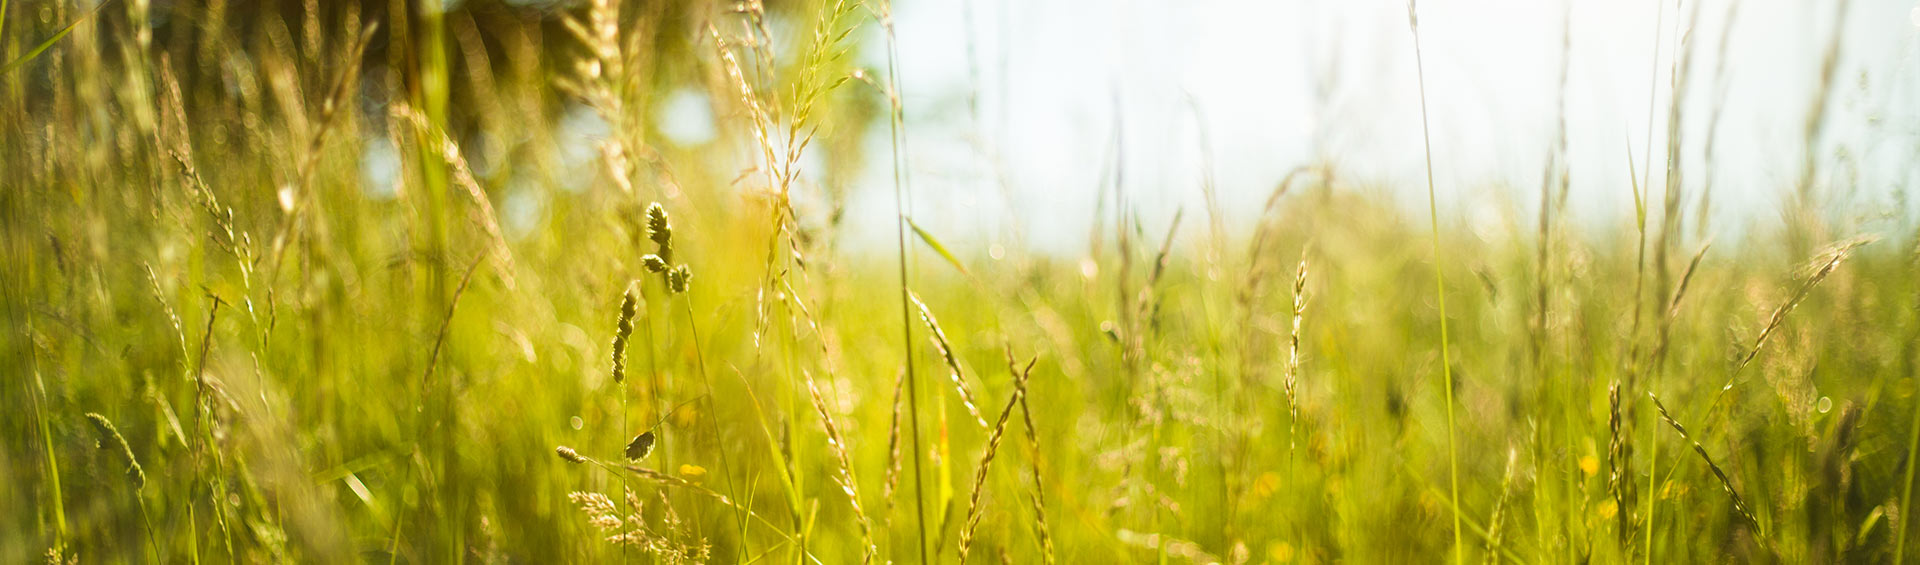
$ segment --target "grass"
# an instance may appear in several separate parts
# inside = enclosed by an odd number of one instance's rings
[[[0,370],[0,495],[0,562],[238,562],[1019,563],[1144,562],[1902,562],[1920,530],[1908,521],[1920,435],[1920,241],[1911,218],[1874,218],[1879,204],[1815,186],[1826,165],[1810,147],[1782,216],[1709,242],[1697,236],[1709,181],[1652,162],[1654,117],[1692,108],[1651,98],[1646,148],[1626,147],[1630,184],[1608,190],[1634,217],[1580,230],[1565,212],[1568,131],[1552,141],[1539,210],[1497,210],[1504,232],[1450,214],[1435,185],[1445,121],[1426,121],[1426,57],[1413,33],[1429,202],[1422,219],[1334,162],[1307,164],[1277,184],[1244,226],[1217,210],[1239,204],[1202,170],[1207,222],[1122,192],[1154,181],[1117,156],[1108,174],[1092,247],[1069,255],[1040,253],[1011,233],[999,249],[940,231],[930,206],[917,207],[909,158],[939,160],[908,140],[898,42],[887,2],[597,2],[546,11],[467,1],[445,12],[396,3],[290,3],[280,12],[204,2],[190,18],[151,2],[0,2],[0,265]],[[718,116],[713,140],[681,142],[655,124],[655,108],[679,92],[699,92]],[[896,222],[895,250],[853,239],[855,222]],[[1811,148],[1840,141],[1817,103],[1802,128]],[[1652,79],[1683,81],[1693,42],[1668,29],[1679,61]],[[1662,10],[1659,25],[1694,27],[1698,9]],[[1822,59],[1820,91],[1836,76],[1836,41]],[[891,186],[864,183],[871,159],[889,171]],[[1669,129],[1670,156],[1697,148]],[[893,207],[854,204],[890,189]]]
[[[1440,359],[1444,385],[1450,505],[1453,515],[1453,561],[1458,564],[1465,563],[1464,551],[1465,547],[1461,530],[1462,510],[1460,506],[1454,383],[1446,304],[1446,293],[1444,271],[1436,266],[1443,264],[1440,222],[1434,184],[1431,134],[1428,123],[1423,58],[1420,48],[1419,38],[1417,4],[1411,0],[1408,4],[1410,30],[1413,38],[1421,106],[1421,121],[1431,233],[1432,257],[1434,263],[1435,299],[1438,307]]]

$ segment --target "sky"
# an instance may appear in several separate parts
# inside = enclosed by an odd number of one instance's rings
[[[1100,191],[1118,187],[1150,233],[1164,230],[1177,210],[1205,214],[1201,183],[1211,173],[1228,225],[1248,226],[1281,177],[1304,164],[1331,163],[1354,189],[1382,193],[1419,219],[1427,207],[1419,84],[1407,5],[1398,1],[1240,0],[901,0],[895,9],[914,218],[949,243],[1022,245],[1042,252],[1084,254]],[[1871,230],[1910,225],[1920,206],[1896,196],[1920,175],[1920,4],[1912,0],[1852,0],[1841,14],[1837,2],[1781,0],[1619,1],[1431,0],[1417,6],[1435,191],[1445,221],[1467,221],[1491,235],[1537,210],[1541,180],[1561,118],[1566,119],[1569,208],[1576,223],[1596,230],[1625,227],[1633,212],[1632,179],[1644,173],[1648,154],[1663,163],[1675,54],[1692,53],[1681,115],[1683,186],[1693,209],[1704,178],[1712,177],[1711,230],[1722,235],[1776,222],[1803,169],[1805,125],[1821,86],[1820,67],[1840,14],[1839,58],[1817,143],[1816,190],[1829,213]],[[870,160],[849,209],[854,244],[891,245],[893,199],[886,127],[868,139]],[[876,30],[861,64],[884,70],[885,53]],[[1712,163],[1702,154],[1714,108],[1720,109]],[[1567,64],[1564,108],[1559,101],[1563,56]],[[1656,168],[1651,193],[1662,194],[1664,175]]]

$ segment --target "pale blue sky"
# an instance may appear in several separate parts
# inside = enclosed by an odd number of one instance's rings
[[[1151,231],[1164,228],[1178,206],[1202,218],[1200,123],[1208,134],[1217,186],[1229,219],[1244,226],[1285,172],[1318,159],[1330,160],[1353,180],[1383,187],[1409,210],[1425,210],[1418,98],[1406,4],[1396,1],[903,0],[896,8],[916,217],[943,237],[973,248],[1009,240],[1016,227],[1032,249],[1083,254],[1097,192],[1110,173],[1115,123],[1124,124],[1124,189]],[[1654,87],[1653,156],[1664,160],[1670,63],[1690,22],[1694,69],[1683,116],[1685,184],[1694,197],[1706,170],[1701,154],[1711,107],[1724,103],[1714,163],[1713,214],[1717,232],[1777,220],[1783,197],[1800,175],[1803,129],[1835,11],[1830,1],[1744,0],[1727,26],[1728,0],[1705,0],[1692,23],[1693,2],[1615,1],[1432,0],[1419,5],[1438,192],[1446,215],[1471,219],[1492,237],[1509,208],[1531,214],[1559,110],[1555,105],[1564,9],[1572,12],[1567,118],[1572,209],[1589,226],[1622,226],[1632,209],[1626,151],[1630,140],[1635,163],[1644,167],[1650,85]],[[1819,147],[1824,180],[1842,218],[1896,210],[1895,188],[1920,179],[1920,9],[1913,0],[1854,0],[1846,11],[1841,58]],[[870,163],[850,211],[856,242],[891,242],[892,197],[884,127],[878,130]],[[1724,73],[1716,73],[1718,41],[1730,29]],[[866,49],[867,66],[884,69],[883,49]],[[1656,19],[1661,21],[1659,59],[1654,61]],[[1913,218],[1917,208],[1909,201],[1896,217]],[[1853,166],[1836,165],[1842,146]]]

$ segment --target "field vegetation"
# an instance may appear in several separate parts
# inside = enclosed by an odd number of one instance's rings
[[[1569,220],[1565,131],[1540,176],[1538,209],[1508,209],[1489,224],[1448,214],[1429,182],[1419,214],[1330,165],[1310,164],[1276,182],[1253,225],[1227,221],[1207,180],[1207,209],[1155,209],[1103,189],[1099,226],[1082,256],[980,246],[928,230],[915,207],[896,37],[886,0],[459,3],[0,0],[0,271],[5,319],[0,368],[0,562],[814,563],[1899,562],[1920,552],[1920,529],[1909,523],[1920,422],[1920,245],[1913,217],[1857,215],[1818,153],[1837,40],[1803,133],[1808,147],[1796,185],[1717,188],[1673,156],[1714,142],[1665,130],[1666,156],[1631,141],[1631,221],[1592,231]],[[1709,241],[1702,195],[1738,199],[1742,190],[1791,194],[1775,222]],[[657,108],[686,89],[704,94],[718,118],[713,139],[681,144],[662,131]],[[898,220],[883,245],[848,241],[852,197],[885,193]],[[1713,79],[1683,58],[1648,70],[1680,90]],[[892,172],[886,185],[860,182],[876,165]]]

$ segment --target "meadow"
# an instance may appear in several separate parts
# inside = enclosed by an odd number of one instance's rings
[[[1098,227],[1080,256],[963,243],[916,220],[941,211],[914,207],[894,34],[887,1],[467,3],[442,11],[437,2],[0,1],[0,272],[5,321],[0,358],[0,563],[1126,563],[1691,563],[1901,563],[1920,554],[1920,528],[1908,523],[1920,429],[1920,217],[1858,215],[1817,150],[1837,43],[1828,47],[1796,184],[1718,189],[1672,156],[1713,141],[1664,130],[1666,156],[1631,140],[1633,219],[1596,230],[1573,225],[1564,161],[1545,162],[1536,209],[1512,207],[1491,219],[1443,213],[1429,179],[1418,214],[1331,164],[1307,164],[1274,184],[1253,224],[1226,221],[1206,180],[1206,209],[1158,209],[1103,191]],[[1790,195],[1775,222],[1713,240],[1697,207],[1710,189],[1719,200],[1762,189]],[[669,141],[653,110],[684,87],[708,94],[718,135],[697,145]],[[848,242],[850,199],[884,192],[897,219],[884,245]],[[1656,67],[1680,88],[1710,81],[1711,69]],[[870,163],[891,163],[891,184],[862,183]]]

